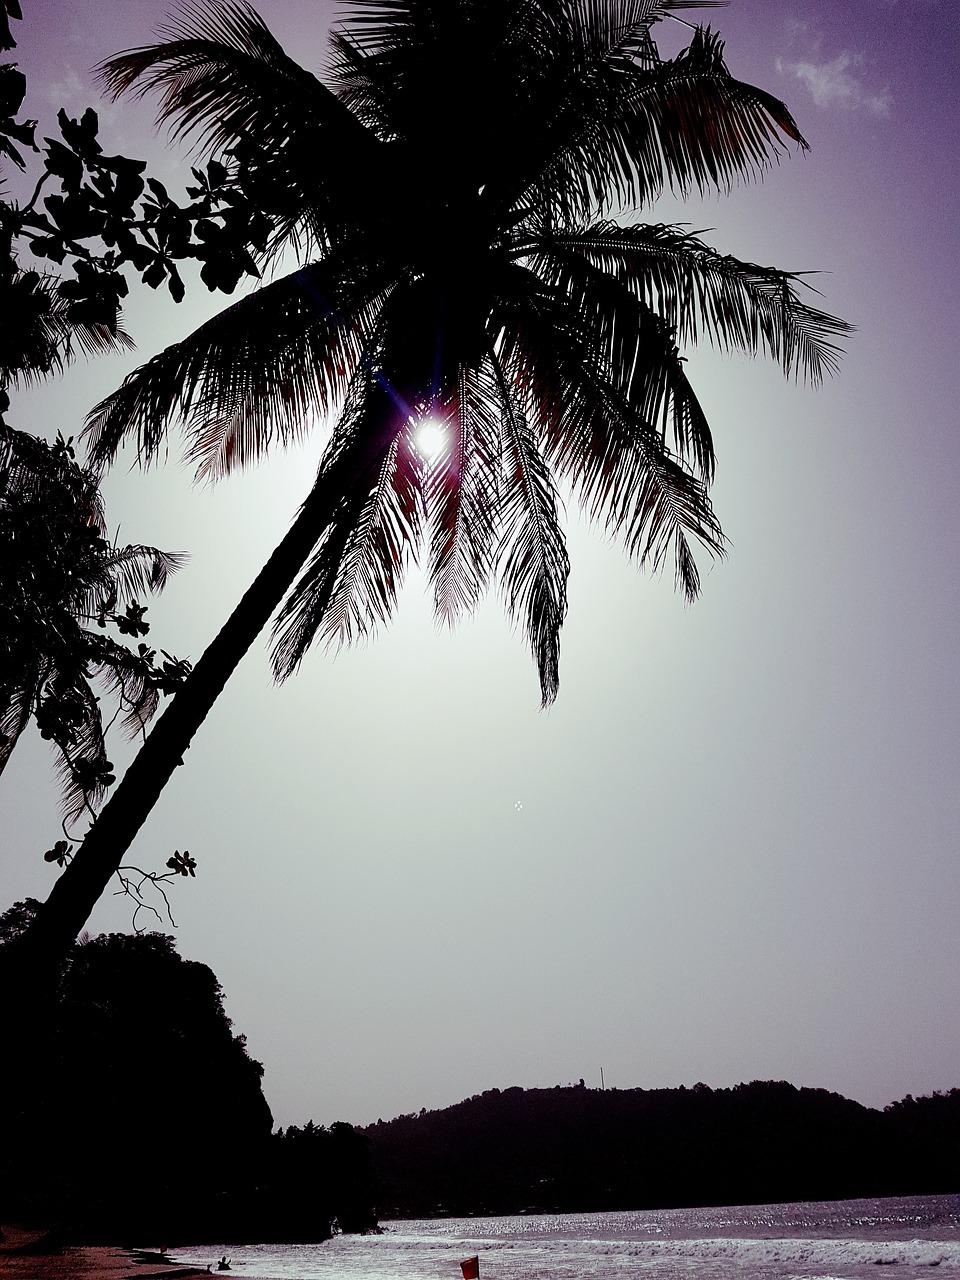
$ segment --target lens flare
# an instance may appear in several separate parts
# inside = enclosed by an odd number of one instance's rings
[[[414,433],[414,443],[417,451],[424,460],[429,462],[437,460],[446,450],[448,446],[448,432],[446,426],[441,422],[432,418],[424,418],[416,427]]]

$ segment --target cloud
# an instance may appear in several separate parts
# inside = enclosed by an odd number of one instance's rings
[[[877,116],[888,116],[893,98],[887,89],[879,93],[869,92],[857,71],[863,61],[862,55],[843,51],[831,60],[818,62],[809,60],[788,61],[780,57],[775,61],[778,74],[789,76],[805,84],[817,105],[822,108],[837,108],[849,110],[864,109]]]
[[[71,67],[65,67],[59,79],[48,82],[42,89],[43,98],[47,106],[57,109],[63,108],[69,116],[78,116],[88,107],[93,107],[97,112],[101,129],[116,125],[121,118],[121,108],[103,99],[101,92],[89,76],[83,76]]]
[[[68,107],[81,97],[89,95],[89,87],[73,69],[67,69],[62,79],[47,86],[45,96],[50,105]]]

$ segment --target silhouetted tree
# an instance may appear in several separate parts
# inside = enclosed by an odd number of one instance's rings
[[[376,1229],[372,1167],[369,1140],[350,1125],[338,1122],[326,1129],[311,1122],[302,1127],[292,1126],[278,1131],[272,1141],[268,1187],[269,1205],[267,1216],[273,1238],[290,1241],[306,1241],[328,1238],[332,1225],[346,1233],[362,1233]]]
[[[41,1073],[28,1099],[3,1097],[1,1210],[57,1223],[73,1237],[141,1239],[167,1234],[181,1238],[224,1238],[246,1230],[268,1154],[272,1119],[261,1089],[262,1067],[248,1056],[243,1037],[235,1035],[224,1012],[220,986],[208,966],[182,959],[167,936],[110,934],[75,944],[61,969],[47,1032]],[[19,903],[0,919],[0,957],[28,925],[37,903]]]
[[[690,0],[427,0],[364,0],[334,37],[333,77],[326,84],[291,61],[249,4],[227,1],[181,12],[158,42],[105,63],[104,78],[113,93],[161,91],[160,120],[233,157],[235,185],[271,222],[266,261],[288,246],[303,251],[305,265],[243,299],[135,372],[91,415],[89,430],[94,459],[105,462],[130,438],[146,462],[162,448],[169,422],[186,417],[200,474],[214,479],[305,433],[314,417],[340,413],[315,483],[294,524],[154,729],[38,916],[29,940],[35,963],[64,949],[83,923],[238,661],[283,600],[274,659],[278,677],[293,671],[315,636],[348,640],[390,616],[405,566],[425,540],[438,613],[451,622],[497,580],[510,615],[521,619],[538,665],[544,703],[555,697],[568,565],[558,514],[557,480],[570,484],[584,506],[642,564],[658,567],[672,555],[680,588],[692,599],[700,587],[691,542],[720,555],[723,539],[707,493],[715,458],[707,420],[688,381],[679,345],[706,336],[731,349],[769,353],[785,370],[818,380],[834,366],[845,325],[802,300],[794,275],[724,256],[678,227],[617,221],[620,210],[647,209],[666,185],[682,193],[755,177],[790,142],[806,145],[784,104],[729,75],[720,38],[701,27],[677,58],[661,57],[653,27]],[[418,423],[429,415],[445,425],[450,442],[439,458],[424,461],[413,442]]]
[[[162,588],[181,558],[147,546],[114,546],[108,541],[96,477],[76,464],[70,443],[60,437],[53,446],[5,425],[0,415],[0,664],[0,773],[30,718],[59,751],[65,810],[70,821],[97,804],[114,777],[107,754],[101,705],[93,681],[98,677],[117,701],[117,711],[129,736],[142,732],[156,709],[161,692],[169,692],[189,669],[189,664],[164,653],[160,661],[141,639],[135,650],[104,632],[109,621],[123,636],[144,637],[149,629],[135,597]],[[121,599],[133,601],[122,610]]]

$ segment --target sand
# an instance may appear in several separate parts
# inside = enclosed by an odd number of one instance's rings
[[[0,1275],[11,1280],[157,1280],[161,1277],[189,1277],[209,1274],[204,1270],[171,1263],[159,1252],[120,1249],[110,1246],[76,1246],[52,1247],[38,1232],[16,1227],[4,1227],[0,1247]]]

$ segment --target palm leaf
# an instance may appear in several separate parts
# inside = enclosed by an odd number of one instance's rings
[[[723,348],[743,351],[752,355],[765,350],[789,375],[804,375],[815,384],[837,369],[842,351],[834,339],[853,333],[853,326],[804,302],[798,287],[811,288],[800,275],[723,256],[681,227],[662,225],[621,226],[601,221],[582,231],[557,234],[555,244],[582,256],[620,281],[667,321],[682,342],[695,342],[704,336]]]
[[[559,503],[552,477],[540,453],[527,420],[512,393],[506,372],[496,356],[492,356],[503,407],[503,481],[499,511],[502,531],[498,560],[502,593],[510,617],[523,617],[527,639],[538,667],[543,707],[554,702],[559,688],[559,660],[560,632],[567,608],[567,582],[570,564],[559,519]]]
[[[35,684],[18,683],[15,687],[0,684],[0,774],[3,771],[23,731],[29,722],[33,704]]]
[[[705,414],[687,378],[676,344],[674,330],[660,309],[651,306],[603,263],[602,267],[594,264],[594,255],[583,254],[578,236],[540,236],[533,260],[539,276],[550,283],[556,296],[565,300],[574,313],[564,322],[569,331],[579,332],[580,339],[610,373],[611,381],[622,388],[633,415],[641,423],[664,432],[669,421],[679,458],[692,463],[709,484],[715,468],[714,443]]]
[[[610,174],[621,202],[640,207],[654,199],[666,186],[680,194],[710,188],[728,189],[736,179],[752,179],[779,157],[787,141],[809,149],[785,103],[758,87],[733,79],[723,61],[724,42],[709,29],[698,29],[688,49],[675,59],[637,77],[611,123],[614,138],[622,141],[629,163]]]
[[[384,432],[380,424],[393,420],[397,414],[390,393],[378,383],[375,372],[364,370],[320,466],[320,479],[330,474],[353,454],[363,454],[369,440],[381,440],[379,453],[343,492],[308,564],[281,611],[275,627],[274,670],[281,680],[294,670],[315,638],[341,644],[366,636],[392,614],[406,565],[416,554],[422,528],[421,466],[408,439],[398,438],[396,430]]]
[[[107,787],[101,780],[90,786],[78,771],[77,766],[81,760],[90,762],[98,771],[104,769],[109,765],[97,697],[87,680],[71,681],[71,692],[83,709],[69,745],[57,741],[58,753],[56,770],[61,790],[61,813],[67,824],[77,821],[84,812],[96,809],[106,793]]]
[[[114,98],[133,89],[139,98],[157,90],[161,95],[157,124],[170,124],[172,136],[192,139],[199,148],[234,151],[240,146],[249,165],[247,175],[266,213],[277,215],[288,234],[301,226],[312,240],[323,243],[329,230],[324,205],[353,212],[374,193],[372,174],[380,175],[385,161],[375,138],[323,83],[288,57],[251,5],[242,0],[222,0],[218,5],[181,4],[177,20],[161,30],[162,42],[129,50],[105,62],[99,69],[100,78]]]
[[[132,349],[134,343],[123,329],[78,321],[73,318],[74,302],[62,295],[58,278],[39,272],[14,270],[3,286],[4,309],[18,321],[4,325],[0,339],[0,382],[18,388],[34,385],[54,373],[59,373],[75,359],[77,352],[90,357],[118,350]]]
[[[373,282],[366,291],[342,280],[336,256],[261,288],[236,303],[129,375],[119,389],[92,410],[85,428],[93,461],[100,464],[113,457],[124,439],[134,437],[140,459],[147,464],[159,453],[172,420],[184,417],[192,439],[189,456],[198,466],[198,476],[214,479],[260,459],[275,440],[285,444],[304,435],[312,413],[323,415],[337,407],[363,351],[362,333],[380,286]]]
[[[661,61],[647,36],[654,8],[661,17],[667,6],[637,2],[608,15],[605,5],[585,4],[578,23],[570,25],[557,49],[544,53],[544,64],[535,86],[534,129],[516,129],[527,153],[491,176],[491,193],[496,190],[502,206],[522,199],[543,218],[560,224],[586,220],[596,208],[644,205],[668,186],[682,194],[693,188],[728,188],[735,180],[753,177],[778,157],[787,141],[807,146],[785,105],[769,93],[733,79],[722,61],[723,42],[708,30],[697,29],[689,48],[673,61]]]
[[[83,606],[85,617],[94,618],[113,611],[121,600],[135,600],[146,594],[162,591],[166,587],[169,576],[183,566],[187,559],[187,554],[166,552],[150,546],[130,545],[112,548],[103,556],[100,581],[92,585]]]
[[[554,467],[571,483],[591,519],[600,521],[643,566],[659,569],[672,548],[678,585],[689,600],[699,593],[699,579],[688,542],[693,537],[714,554],[722,554],[722,536],[703,483],[672,455],[655,420],[679,393],[681,406],[687,404],[682,366],[660,320],[647,315],[643,342],[633,333],[634,355],[617,368],[611,365],[611,341],[576,301],[545,293],[503,315],[501,355],[506,374],[514,383],[529,387],[530,402],[540,414],[539,428]],[[624,333],[644,320],[641,308],[634,302],[634,314],[624,314]]]
[[[450,448],[425,467],[424,495],[430,531],[429,573],[437,616],[449,625],[475,608],[489,582],[494,568],[496,545],[496,516],[499,504],[500,428],[501,409],[498,389],[488,369],[476,370],[464,367],[461,372],[456,401],[447,420],[453,437]]]
[[[141,734],[157,712],[160,698],[159,692],[155,684],[146,679],[144,664],[133,654],[122,646],[108,642],[104,645],[102,662],[97,666],[96,672],[106,689],[117,698],[122,733],[130,739]]]

